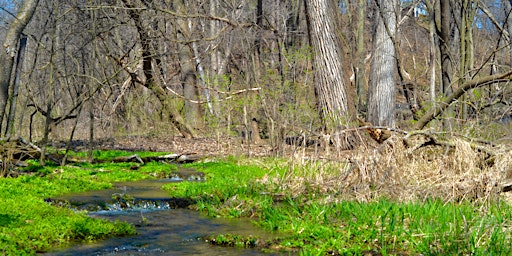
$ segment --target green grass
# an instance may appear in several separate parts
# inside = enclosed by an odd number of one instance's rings
[[[210,163],[202,163],[185,165],[188,167],[192,167],[205,172],[205,179],[208,181],[203,183],[191,182],[171,183],[164,186],[173,196],[191,198],[198,200],[197,209],[206,212],[210,216],[224,216],[235,217],[248,216],[259,206],[251,202],[252,198],[258,198],[260,193],[265,187],[253,181],[265,175],[266,171],[258,167],[254,166],[238,165],[234,163],[208,162]]]
[[[325,201],[326,195],[313,188],[295,194],[288,188],[279,182],[290,175],[311,175],[304,169],[294,169],[277,159],[260,159],[257,165],[246,160],[233,158],[220,162],[196,163],[187,165],[205,173],[206,182],[191,182],[171,183],[164,186],[172,196],[196,199],[195,208],[212,217],[250,217],[262,228],[280,233],[279,238],[262,243],[258,238],[241,236],[237,234],[217,234],[211,237],[218,245],[250,246],[261,243],[270,249],[291,251],[295,254],[312,255],[340,254],[345,255],[359,255],[371,252],[386,255],[508,255],[512,248],[509,242],[511,232],[512,208],[508,203],[493,202],[483,205],[468,202],[446,203],[437,200],[403,203],[382,199],[364,203],[353,201]],[[130,155],[134,152],[96,152],[96,156],[105,160],[96,164],[78,163],[68,166],[38,166],[35,162],[28,168],[29,174],[14,178],[0,179],[0,245],[3,254],[32,254],[76,240],[90,241],[115,235],[128,235],[134,232],[133,227],[122,223],[113,223],[87,217],[85,213],[50,206],[43,202],[45,198],[71,192],[109,188],[112,182],[154,178],[164,176],[177,168],[171,165],[152,162],[141,166],[136,163],[111,163],[107,160],[120,155]]]
[[[62,167],[54,165],[40,166],[37,161],[29,161],[30,166],[26,168],[27,175],[21,175],[17,178],[0,178],[0,254],[9,255],[30,255],[77,240],[84,241],[91,241],[113,236],[131,235],[135,232],[135,228],[125,223],[113,222],[88,217],[85,212],[75,212],[69,209],[50,206],[43,199],[67,193],[108,188],[112,187],[112,182],[129,181],[152,178],[175,169],[172,165],[157,163],[147,163],[134,171],[132,167],[138,167],[137,163],[111,163],[105,162],[97,164],[80,163]],[[122,155],[130,155],[134,152],[108,152],[98,151],[94,154],[99,158],[105,160]],[[143,156],[155,153],[148,153]]]
[[[508,255],[512,250],[512,246],[509,242],[511,232],[509,228],[512,218],[512,207],[507,204],[492,203],[488,205],[478,205],[467,202],[457,203],[444,203],[438,200],[432,200],[424,202],[398,203],[383,199],[373,202],[363,203],[352,201],[343,201],[336,203],[322,203],[322,196],[314,195],[288,195],[283,201],[269,195],[275,188],[262,185],[256,181],[267,173],[276,177],[281,176],[290,170],[274,168],[270,171],[254,166],[239,165],[233,162],[197,164],[190,165],[206,173],[207,181],[203,183],[186,182],[166,185],[173,196],[192,197],[198,201],[196,208],[212,216],[238,217],[245,216],[252,216],[260,226],[268,230],[278,231],[283,234],[282,238],[273,242],[275,248],[295,249],[303,255],[324,255],[328,253],[338,253],[344,255],[356,255],[371,252],[378,252],[384,255],[392,254],[435,255]],[[227,234],[220,237],[223,244],[236,244],[245,239]],[[231,241],[225,241],[231,237],[236,237]]]
[[[502,230],[510,219],[510,213],[512,209],[508,206],[502,208],[495,206],[491,208],[494,212],[481,213],[476,211],[473,205],[465,204],[444,204],[438,201],[432,201],[424,203],[414,203],[400,204],[384,200],[370,203],[344,202],[333,204],[322,204],[312,203],[304,206],[291,201],[280,206],[265,210],[261,225],[270,229],[276,229],[295,234],[281,242],[286,246],[302,248],[302,253],[306,255],[322,255],[329,251],[334,251],[344,254],[360,254],[366,251],[377,251],[383,254],[394,254],[398,253],[432,255],[461,255],[465,254],[480,255],[507,255],[512,249],[508,240],[510,233]]]
[[[133,151],[113,150],[93,150],[93,158],[97,161],[107,161],[114,158],[118,157],[127,156],[131,156],[135,154],[139,155],[141,157],[160,156],[168,154],[168,153],[164,152],[160,152],[138,151]],[[88,152],[82,151],[78,152],[70,151],[69,154],[72,157],[74,157],[86,159],[88,156]]]
[[[8,178],[0,179],[0,223],[0,246],[3,254],[12,255],[34,254],[39,251],[43,251],[53,246],[67,243],[74,240],[93,240],[115,235],[126,235],[133,234],[134,230],[131,226],[123,223],[113,223],[102,220],[89,218],[83,213],[74,212],[68,209],[53,207],[44,202],[44,198],[67,192],[106,188],[109,184],[85,181],[80,179],[60,178],[51,179],[34,176],[22,176],[18,178]]]

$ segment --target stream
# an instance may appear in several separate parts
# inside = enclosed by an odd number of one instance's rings
[[[72,208],[81,210],[86,209],[91,217],[131,223],[136,227],[137,235],[126,237],[116,237],[91,243],[77,243],[65,248],[57,248],[42,255],[282,255],[274,253],[265,253],[258,249],[228,247],[212,245],[205,241],[204,236],[229,233],[244,236],[251,236],[265,239],[274,238],[274,234],[263,231],[248,220],[242,219],[209,218],[198,212],[185,208],[193,202],[183,199],[171,198],[167,192],[160,189],[163,184],[170,182],[178,182],[184,179],[200,181],[203,176],[191,175],[184,177],[174,177],[170,179],[116,183],[112,189],[93,191],[67,195],[52,199],[52,203],[66,202]],[[124,200],[127,196],[130,200]]]

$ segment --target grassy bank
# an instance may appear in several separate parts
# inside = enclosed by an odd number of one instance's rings
[[[92,240],[114,235],[122,235],[134,233],[134,229],[128,225],[121,223],[113,223],[89,218],[83,213],[75,213],[68,209],[49,206],[44,202],[44,198],[67,192],[103,188],[105,184],[96,184],[68,179],[60,179],[52,180],[33,176],[25,177],[0,179],[0,222],[0,246],[4,255],[17,255],[30,254],[47,249],[51,246],[55,246],[75,240]]]
[[[375,254],[428,255],[508,255],[512,250],[512,246],[509,242],[511,231],[512,209],[508,203],[502,203],[498,200],[484,203],[458,202],[444,202],[438,199],[406,202],[402,203],[384,199],[379,199],[367,202],[359,202],[355,200],[330,200],[335,194],[324,194],[313,186],[309,185],[309,191],[301,193],[293,193],[294,189],[284,187],[287,177],[291,177],[297,171],[280,164],[268,164],[249,165],[228,162],[196,164],[191,166],[207,172],[208,181],[201,184],[190,183],[170,184],[165,187],[175,196],[193,197],[198,201],[197,208],[211,216],[250,217],[264,229],[282,232],[282,238],[264,245],[269,249],[290,251],[306,255],[346,255],[371,253]],[[227,234],[220,237],[224,244],[247,245],[247,242],[225,241],[228,236],[235,240],[246,241],[251,239]],[[277,163],[280,161],[270,160],[269,162]]]
[[[108,188],[112,187],[112,182],[151,178],[160,173],[170,171],[168,164],[165,168],[158,164],[151,163],[142,167],[137,171],[130,170],[135,163],[102,163],[94,164],[80,163],[63,167],[48,165],[42,168],[37,162],[31,162],[23,174],[16,178],[0,178],[0,254],[7,255],[29,255],[44,251],[56,246],[64,245],[73,241],[91,241],[107,237],[129,235],[136,231],[133,227],[125,223],[114,223],[103,220],[88,217],[85,212],[75,212],[69,209],[51,206],[46,203],[44,199],[67,193]],[[97,151],[94,156],[98,159],[104,159],[132,153],[118,151],[104,152]],[[75,156],[80,157],[81,153]]]
[[[474,169],[468,168],[461,159],[451,159],[460,162],[459,167],[453,163],[443,164],[457,167],[457,173],[440,173],[434,165],[414,176],[412,171],[399,170],[409,176],[393,173],[395,165],[406,170],[408,164],[417,164],[420,160],[397,162],[402,156],[395,152],[387,152],[387,156],[396,154],[393,161],[389,160],[387,165],[369,166],[379,156],[373,155],[368,163],[361,157],[356,163],[312,161],[308,162],[280,159],[259,159],[231,158],[185,165],[205,172],[206,182],[187,182],[166,184],[164,188],[173,196],[196,199],[197,204],[192,207],[212,217],[249,218],[266,230],[278,232],[280,238],[269,241],[251,237],[241,237],[236,234],[217,234],[208,239],[215,244],[237,246],[259,246],[265,249],[305,255],[356,255],[360,254],[383,255],[508,255],[512,248],[510,243],[511,233],[512,207],[499,196],[491,196],[492,189],[482,189],[471,197],[465,197],[473,189],[487,186],[477,185],[455,191],[459,181],[469,184],[467,180],[473,179],[482,184],[478,177],[490,177],[492,169],[483,175]],[[177,168],[172,165],[152,162],[141,165],[137,163],[111,163],[108,159],[133,153],[119,151],[97,152],[95,158],[107,161],[91,164],[78,162],[64,167],[48,165],[44,168],[33,162],[18,178],[0,178],[0,247],[5,255],[31,254],[74,241],[90,241],[107,237],[133,234],[134,228],[124,223],[113,223],[87,217],[85,213],[48,205],[43,199],[66,193],[112,187],[112,182],[164,177]],[[438,181],[434,184],[422,181],[421,178]],[[157,153],[137,152],[141,156]],[[497,159],[495,166],[504,166]],[[80,152],[72,157],[83,157]],[[451,187],[455,192],[447,194]],[[377,178],[388,177],[385,181]]]

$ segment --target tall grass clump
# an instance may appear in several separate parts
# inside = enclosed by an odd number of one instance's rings
[[[337,161],[317,160],[307,160],[292,158],[288,161],[288,171],[280,175],[265,177],[260,182],[271,186],[285,194],[296,195],[304,194],[313,195],[311,191],[327,195],[329,200],[354,200],[362,202],[368,202],[385,198],[401,202],[418,201],[437,199],[445,202],[474,201],[497,199],[501,189],[500,185],[509,175],[512,166],[511,155],[506,151],[499,148],[493,149],[493,155],[489,156],[468,142],[457,139],[452,143],[442,146],[406,147],[402,141],[397,139],[375,147],[364,145],[347,154],[345,159]]]

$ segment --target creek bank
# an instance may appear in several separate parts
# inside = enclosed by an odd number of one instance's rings
[[[257,242],[262,247],[250,246],[221,246],[215,245],[205,239],[219,234],[235,234],[241,237],[254,237],[254,241],[263,241],[272,240],[274,235],[263,231],[246,219],[209,218],[196,211],[187,208],[196,202],[190,199],[170,197],[168,192],[161,190],[162,185],[173,182],[179,182],[184,180],[199,181],[204,181],[204,174],[191,169],[180,169],[168,178],[159,180],[145,180],[134,182],[125,182],[115,183],[114,188],[65,195],[60,197],[45,199],[49,203],[57,206],[68,207],[78,210],[86,210],[91,217],[130,223],[137,228],[137,236],[117,237],[91,243],[78,243],[66,248],[58,248],[43,255],[189,255],[281,255],[277,253],[264,253],[261,249],[265,243]]]

